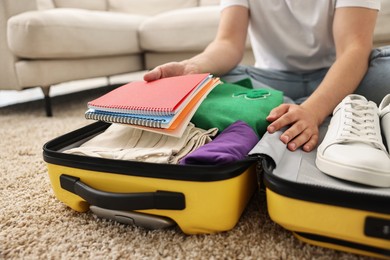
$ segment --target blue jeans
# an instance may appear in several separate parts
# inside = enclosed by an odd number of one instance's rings
[[[328,71],[329,68],[321,69],[306,73],[298,73],[282,71],[268,70],[264,70],[248,66],[242,66],[240,65],[221,78],[228,82],[235,82],[245,78],[250,78],[254,88],[272,88],[283,91],[285,96],[285,102],[289,103],[293,102],[298,104],[303,102],[306,98],[312,94],[322,81]],[[371,100],[379,104],[385,95],[390,93],[390,46],[386,46],[378,49],[373,49],[371,53],[369,67],[365,76],[354,93],[365,96],[369,100]]]

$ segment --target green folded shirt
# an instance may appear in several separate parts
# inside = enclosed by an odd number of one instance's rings
[[[213,89],[202,103],[194,115],[191,121],[199,128],[208,129],[215,127],[221,132],[230,125],[238,120],[242,120],[252,127],[260,138],[264,134],[269,123],[266,118],[271,110],[279,105],[283,103],[283,92],[277,90],[261,88],[253,89],[250,79],[245,79],[235,83],[222,83]]]

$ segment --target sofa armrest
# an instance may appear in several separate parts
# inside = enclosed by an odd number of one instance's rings
[[[22,89],[18,83],[17,76],[15,70],[15,61],[17,61],[17,57],[12,54],[8,47],[7,40],[7,22],[9,18],[17,14],[28,11],[32,10],[36,10],[36,2],[31,0],[1,0],[0,3],[0,55],[1,59],[0,66],[0,90],[17,90]]]

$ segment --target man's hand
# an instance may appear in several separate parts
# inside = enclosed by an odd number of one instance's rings
[[[281,135],[280,140],[287,145],[289,150],[294,151],[303,145],[303,151],[310,152],[315,148],[318,142],[319,134],[319,125],[320,123],[315,114],[302,106],[293,104],[282,104],[271,111],[267,118],[268,122],[273,122],[268,126],[267,130],[269,133],[273,133],[288,125],[290,127]]]
[[[144,80],[147,81],[151,81],[156,80],[162,78],[192,74],[200,73],[200,71],[195,64],[192,64],[187,61],[183,61],[181,62],[171,62],[158,66],[144,75]]]

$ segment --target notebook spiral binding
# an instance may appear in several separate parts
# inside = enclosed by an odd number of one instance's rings
[[[141,107],[135,107],[124,106],[120,106],[116,107],[110,107],[118,110],[124,113],[135,114],[142,115],[161,116],[170,116],[176,114],[168,108],[161,108]]]
[[[114,114],[99,114],[91,112],[86,112],[85,114],[85,118],[95,120],[102,121],[110,123],[117,123],[135,125],[150,127],[157,128],[163,128],[161,124],[165,121],[164,120],[156,119],[149,119],[137,117],[125,116],[121,116]]]
[[[168,108],[162,108],[158,109],[154,108],[140,107],[119,106],[105,106],[99,105],[101,106],[95,106],[90,103],[88,103],[88,107],[92,109],[99,110],[104,109],[108,112],[115,113],[124,113],[140,115],[159,116],[171,116],[175,115],[174,111],[172,111]]]

